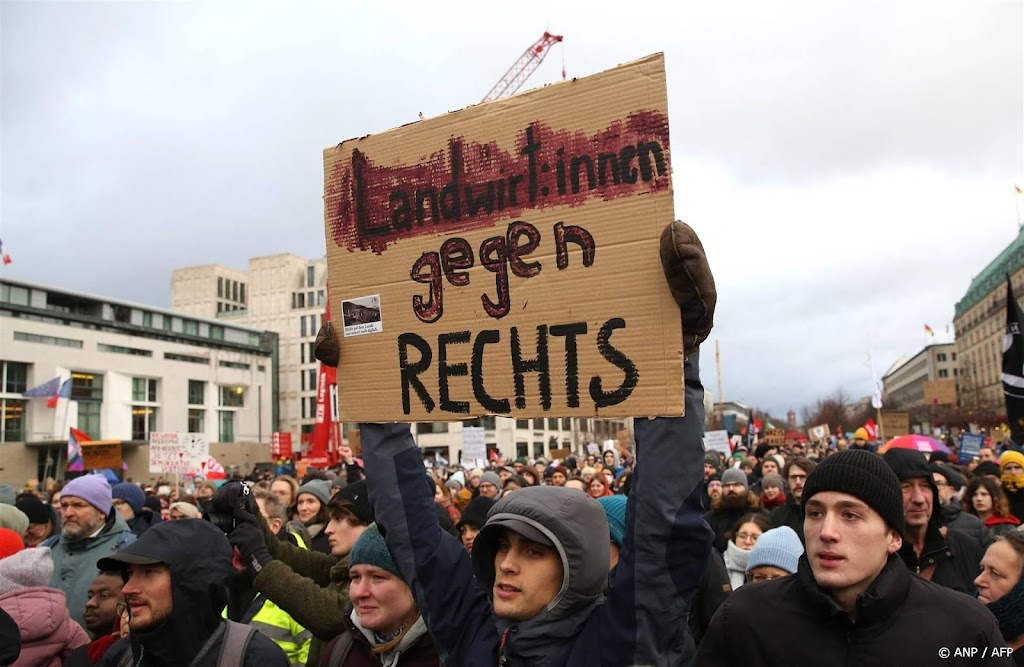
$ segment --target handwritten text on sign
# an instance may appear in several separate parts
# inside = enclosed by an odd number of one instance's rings
[[[479,414],[615,416],[681,414],[683,405],[679,315],[661,273],[658,244],[662,229],[672,220],[671,158],[663,58],[658,55],[601,74],[342,143],[324,150],[324,205],[331,302],[349,304],[352,322],[346,320],[338,382],[343,419],[374,421],[461,418]],[[347,332],[362,320],[373,321],[369,329]]]

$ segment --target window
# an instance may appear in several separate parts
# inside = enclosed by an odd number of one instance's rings
[[[153,314],[149,312],[143,312],[142,317],[142,325],[147,328],[153,328]]]
[[[301,412],[301,419],[307,419],[307,405],[305,400],[300,400]]]
[[[243,370],[248,370],[252,367],[248,363],[225,361],[221,360],[223,361],[219,361],[219,367],[228,368],[238,369]]]
[[[570,430],[570,420],[567,418],[561,418],[561,430],[565,431]]]
[[[224,328],[221,326],[211,325],[209,330],[210,339],[224,341]]]
[[[313,287],[315,278],[315,268],[312,266],[307,266],[307,287]]]
[[[217,295],[220,299],[224,297],[224,281],[223,277],[217,277]]]
[[[223,303],[218,301],[217,304],[217,312],[218,314],[223,312]]]
[[[956,361],[957,359],[957,353],[955,352],[953,352],[951,356],[952,361]]]
[[[555,418],[547,418],[547,430],[558,430],[558,420]]]
[[[246,285],[241,283],[239,290],[240,298],[240,302],[244,304],[246,303]]]
[[[22,393],[28,389],[27,382],[27,376],[28,364],[26,363],[7,361],[9,362],[0,362],[0,371],[3,375],[3,384],[1,385],[6,393]]]
[[[220,406],[225,407],[240,408],[244,407],[245,388],[241,386],[220,386]]]
[[[77,428],[85,433],[94,439],[101,439],[100,418],[101,403],[97,401],[78,401],[78,424]]]
[[[531,429],[531,424],[529,419],[516,419],[516,428],[527,429]]]
[[[544,456],[544,445],[543,441],[535,441],[533,444],[533,458],[540,458]]]
[[[0,442],[22,442],[26,439],[25,424],[25,411],[27,400],[0,399]]]
[[[80,340],[77,340],[51,336],[46,336],[15,331],[13,335],[14,340],[58,346],[77,348],[81,349],[84,343]]]
[[[205,405],[205,390],[206,382],[198,380],[188,380],[188,405]]]
[[[71,396],[72,400],[83,401],[102,401],[103,389],[103,376],[89,373],[72,372],[72,392]]]
[[[310,363],[312,363],[316,361],[314,353],[314,342],[308,342],[307,345],[307,358]]]
[[[149,439],[150,432],[156,429],[156,422],[157,408],[150,406],[133,406],[132,411],[132,440],[144,441]]]
[[[184,320],[184,327],[183,331],[185,335],[198,336],[198,323],[194,321],[188,320]]]
[[[239,299],[239,283],[236,281],[232,281],[232,300],[238,303]]]
[[[97,351],[102,352],[131,355],[135,356],[152,357],[152,351],[142,349],[98,343],[97,346]]]
[[[234,426],[235,414],[231,411],[219,411],[219,442],[234,442],[235,437],[234,432]]]
[[[30,302],[29,289],[12,285],[2,285],[0,288],[0,301],[11,303],[17,305],[28,306]]]
[[[940,362],[945,362],[947,359],[947,355],[944,353],[938,353],[937,356],[937,361]]]
[[[316,402],[317,400],[315,396],[307,399],[309,403],[309,418],[315,418],[317,414],[317,404]]]
[[[207,365],[209,365],[210,360],[206,358],[189,355],[178,354],[174,353],[164,353],[164,359]]]
[[[325,305],[326,301],[325,290],[318,290],[317,295],[317,306],[321,306]]]
[[[305,316],[300,316],[300,337],[307,337],[307,320]]]
[[[526,458],[529,456],[528,443],[526,442],[516,441],[516,458]]]
[[[308,372],[309,381],[308,379],[308,386],[310,390],[317,390],[318,386],[317,371],[316,369],[310,369]]]
[[[140,378],[132,378],[132,401],[139,402],[157,402],[157,381],[154,379]]]
[[[205,433],[205,410],[201,409],[188,409],[188,433]]]
[[[300,344],[299,348],[300,350],[300,361],[301,365],[306,363],[305,350],[306,350],[305,345]]]
[[[949,377],[948,370],[946,369],[939,369],[938,372],[938,377],[941,378],[947,378]]]

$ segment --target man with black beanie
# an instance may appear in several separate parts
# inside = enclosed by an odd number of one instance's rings
[[[983,545],[962,535],[958,531],[942,530],[940,526],[940,507],[938,490],[928,463],[921,452],[907,449],[891,449],[882,457],[900,480],[906,532],[899,554],[909,569],[924,578],[975,597],[977,592],[974,582],[984,550]]]
[[[910,574],[899,556],[905,524],[900,480],[882,458],[866,450],[846,450],[827,457],[808,477],[803,492],[806,550],[794,575],[738,588],[718,610],[702,642],[694,666],[759,665],[765,667],[818,664],[842,655],[843,665],[1010,665],[1014,664],[992,614],[976,600]],[[944,659],[968,653],[973,659]],[[742,627],[743,641],[735,640]]]

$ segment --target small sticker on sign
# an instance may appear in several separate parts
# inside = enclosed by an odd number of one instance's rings
[[[383,332],[380,301],[379,294],[342,301],[343,331],[345,337],[357,336]]]

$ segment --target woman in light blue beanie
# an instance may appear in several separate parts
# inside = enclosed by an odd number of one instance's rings
[[[748,558],[747,569],[747,582],[764,581],[787,576],[795,573],[798,568],[799,558],[805,551],[795,531],[787,526],[781,526],[767,531],[758,539]]]

